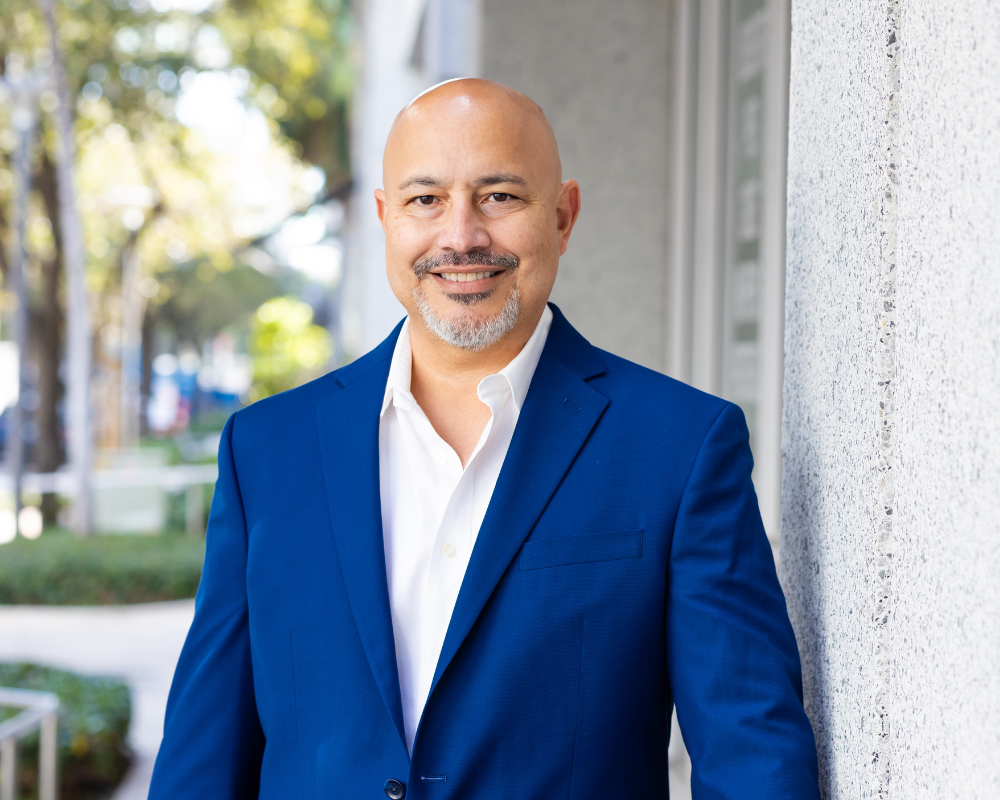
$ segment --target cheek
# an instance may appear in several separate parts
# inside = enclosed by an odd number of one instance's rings
[[[544,302],[550,292],[555,279],[559,259],[558,240],[557,233],[544,224],[544,220],[533,220],[533,224],[518,224],[497,235],[494,240],[496,245],[518,255],[521,261],[519,280],[523,300],[532,305],[537,301]]]
[[[391,220],[386,227],[386,261],[389,272],[400,272],[412,274],[412,266],[428,249],[428,243],[433,240],[426,230],[426,226],[422,226],[407,218]]]
[[[543,209],[531,209],[531,213],[513,215],[507,219],[498,220],[498,224],[491,230],[491,236],[494,246],[507,250],[516,254],[524,261],[544,260],[553,257],[553,253],[557,253],[558,239],[554,226],[549,224],[548,218]]]

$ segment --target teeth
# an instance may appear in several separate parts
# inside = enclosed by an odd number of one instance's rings
[[[494,271],[490,272],[464,273],[440,273],[441,277],[447,280],[455,282],[464,282],[478,280],[494,276],[497,272]]]

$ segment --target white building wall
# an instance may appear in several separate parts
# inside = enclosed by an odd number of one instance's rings
[[[807,708],[817,733],[824,792],[829,798],[991,798],[1000,796],[1000,592],[995,576],[1000,567],[1000,153],[1000,7],[971,0],[927,3],[910,0],[844,0],[838,3],[793,0],[788,205],[782,574],[803,657]]]
[[[548,0],[482,0],[482,74],[529,95],[543,108],[554,129],[560,148],[564,177],[579,180],[582,190],[582,211],[566,255],[562,259],[553,297],[574,325],[596,345],[660,371],[666,370],[667,226],[669,187],[669,3],[664,0],[575,0],[571,3]]]

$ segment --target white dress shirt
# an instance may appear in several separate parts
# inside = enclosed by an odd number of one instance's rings
[[[489,504],[552,321],[552,311],[546,307],[532,335],[519,354],[500,372],[481,379],[476,395],[493,412],[464,470],[457,452],[439,436],[410,392],[411,358],[409,322],[405,320],[394,350],[381,413],[379,436],[379,461],[382,521],[389,595],[407,747],[412,751],[414,736],[425,704],[454,607],[479,530]]]

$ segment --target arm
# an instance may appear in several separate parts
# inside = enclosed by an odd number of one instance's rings
[[[195,616],[177,666],[169,696],[163,739],[158,755],[149,796],[150,800],[173,800],[196,799],[229,800],[256,798],[264,739],[257,713],[253,686],[246,589],[247,539],[245,519],[232,452],[234,417],[230,417],[222,435],[219,454],[219,475],[209,517],[205,563],[197,595]]]
[[[751,482],[752,460],[743,413],[731,403],[722,410],[702,444],[680,504],[671,548],[667,614],[668,669],[679,720],[692,761],[692,792],[695,800],[763,799],[818,800],[817,759],[812,729],[803,709],[799,655]]]

